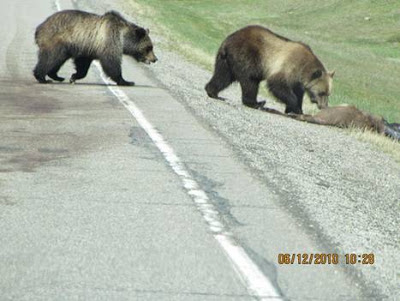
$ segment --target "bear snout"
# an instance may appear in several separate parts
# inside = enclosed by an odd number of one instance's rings
[[[319,109],[326,109],[328,106],[328,99],[326,98],[327,99],[319,100],[317,103],[318,110]]]
[[[146,59],[150,62],[148,63],[154,63],[158,61],[158,58],[153,54],[155,53],[152,53],[148,55]]]

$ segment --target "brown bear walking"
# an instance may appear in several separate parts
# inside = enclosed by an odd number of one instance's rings
[[[105,73],[119,85],[135,85],[123,79],[121,71],[122,54],[129,55],[138,61],[148,64],[158,61],[153,52],[153,46],[149,36],[149,31],[125,20],[120,14],[114,11],[108,12],[101,16],[94,14],[76,10],[66,10],[54,14],[37,27],[35,34],[35,41],[39,47],[38,62],[34,70],[34,76],[41,83],[47,83],[46,75],[57,81],[65,80],[57,75],[60,68],[69,58],[73,58],[76,68],[76,73],[72,74],[70,81],[72,83],[85,77],[92,61],[98,59]]]
[[[242,91],[242,101],[244,105],[256,108],[261,106],[266,102],[258,103],[257,96],[260,82],[266,80],[269,91],[279,100],[286,104],[286,113],[294,113],[301,114],[304,93],[308,94],[312,102],[317,104],[320,109],[328,106],[328,97],[331,92],[334,72],[327,72],[323,65],[308,46],[299,42],[295,42],[274,33],[264,27],[253,25],[241,29],[228,36],[221,45],[217,54],[214,74],[210,81],[205,88],[209,97],[218,98],[219,92],[228,87],[232,82],[236,81],[240,83]]]

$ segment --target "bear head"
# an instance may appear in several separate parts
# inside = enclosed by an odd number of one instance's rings
[[[158,60],[153,51],[153,45],[151,40],[149,36],[149,30],[139,27],[134,26],[130,26],[123,36],[123,53],[132,57],[137,61],[147,64],[154,63]]]
[[[305,90],[309,97],[312,103],[316,103],[319,109],[323,109],[328,107],[328,100],[332,90],[332,83],[333,77],[335,72],[328,72],[319,69],[312,72],[311,77],[307,85],[305,85]]]

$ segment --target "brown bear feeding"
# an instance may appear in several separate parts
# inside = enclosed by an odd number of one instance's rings
[[[264,27],[253,25],[241,29],[228,36],[220,47],[216,58],[214,74],[210,81],[205,88],[209,97],[218,98],[219,92],[226,88],[233,82],[239,81],[242,91],[242,104],[255,108],[262,106],[265,102],[257,102],[258,87],[261,81],[266,80],[268,89],[275,97],[286,105],[285,113],[291,113],[302,114],[302,105],[304,93],[308,94],[312,102],[317,104],[318,108],[326,108],[328,104],[328,97],[331,92],[334,72],[328,72],[320,61],[308,46],[299,42],[295,42],[274,33]]]
[[[37,27],[35,34],[35,41],[39,47],[38,62],[34,70],[34,76],[41,83],[47,83],[46,75],[57,81],[65,80],[57,75],[60,68],[69,58],[73,58],[76,68],[76,73],[72,74],[70,81],[72,83],[85,77],[92,61],[98,59],[105,73],[119,85],[135,85],[123,79],[121,69],[122,55],[126,54],[141,62],[148,64],[158,61],[153,52],[153,46],[149,36],[149,31],[125,20],[120,14],[114,11],[108,12],[101,16],[94,14],[76,10],[66,10],[54,14]]]

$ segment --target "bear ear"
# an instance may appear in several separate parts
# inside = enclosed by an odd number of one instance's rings
[[[328,72],[328,75],[332,78],[333,78],[335,74],[335,70],[334,70],[330,72]]]
[[[322,72],[321,70],[317,70],[312,74],[311,79],[312,80],[316,79],[322,76]]]
[[[150,34],[150,31],[147,27],[146,32],[148,34]]]
[[[141,39],[146,36],[147,33],[145,29],[143,28],[137,28],[136,31],[136,37],[139,39]]]

